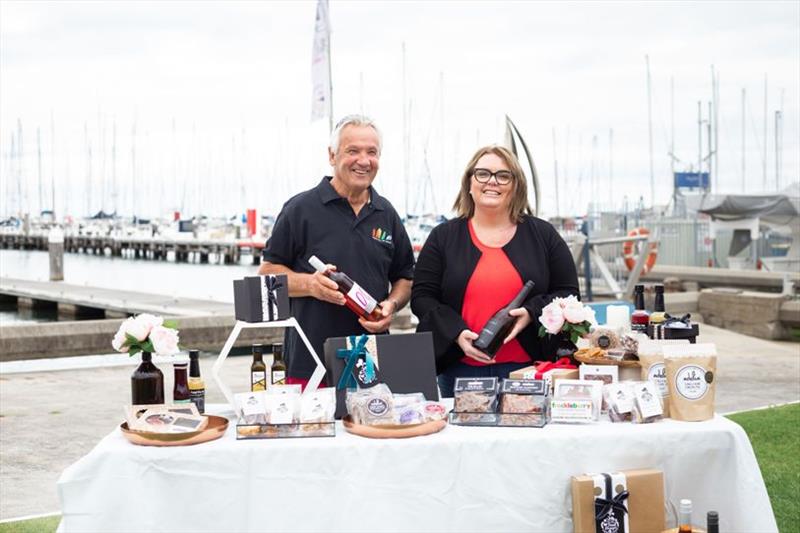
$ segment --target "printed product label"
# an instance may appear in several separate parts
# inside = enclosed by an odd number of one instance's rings
[[[523,394],[532,394],[541,395],[545,394],[545,380],[531,380],[505,379],[502,383],[502,393]]]
[[[355,282],[350,290],[346,295],[367,313],[371,313],[377,305],[377,301]]]
[[[256,371],[251,373],[251,391],[259,391],[266,390],[266,372]]]
[[[197,390],[190,390],[190,399],[195,405],[200,413],[204,413],[205,401],[205,389],[199,389]]]
[[[615,406],[618,413],[623,414],[631,412],[633,405],[633,398],[626,392],[627,386],[620,384],[613,384],[609,386],[609,396],[611,403]]]
[[[676,374],[675,379],[675,385],[678,392],[687,399],[692,400],[697,400],[703,397],[707,391],[709,383],[706,378],[706,369],[698,365],[690,364],[680,368]]]
[[[389,408],[388,404],[385,400],[378,398],[374,398],[369,401],[367,406],[368,410],[372,415],[376,416],[380,416],[385,415]]]
[[[644,382],[644,383],[636,387],[634,393],[636,401],[643,418],[648,418],[664,414],[663,413],[663,409],[661,404],[657,397],[658,392],[654,383],[650,382]]]
[[[272,371],[271,382],[274,385],[281,385],[285,384],[285,371]]]
[[[480,392],[495,392],[498,388],[498,377],[486,377],[484,378],[456,378],[454,388],[455,392],[469,391]]]
[[[647,377],[649,381],[655,383],[662,398],[669,396],[669,389],[665,369],[665,363],[655,363],[650,366]]]

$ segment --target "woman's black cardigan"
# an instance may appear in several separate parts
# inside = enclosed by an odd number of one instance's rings
[[[418,332],[431,331],[433,336],[437,373],[441,373],[445,368],[464,357],[456,341],[461,331],[468,328],[461,315],[465,290],[482,254],[471,240],[467,219],[457,218],[441,224],[433,229],[419,255],[415,270],[411,299],[412,312],[419,318]],[[533,360],[554,360],[556,337],[538,338],[539,320],[543,308],[555,297],[580,296],[576,269],[569,248],[551,224],[535,217],[525,216],[511,241],[502,248],[524,282],[532,279],[535,284],[531,294],[524,304],[532,319],[531,324],[518,335],[519,342]]]

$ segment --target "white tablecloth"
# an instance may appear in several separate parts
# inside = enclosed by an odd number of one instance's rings
[[[693,499],[695,523],[704,524],[707,509],[720,512],[720,531],[777,532],[773,511],[750,443],[742,428],[727,419],[718,417],[705,423],[687,423],[668,420],[646,425],[600,423],[586,426],[549,425],[542,429],[449,427],[437,434],[413,439],[372,440],[350,435],[337,423],[337,437],[236,441],[234,423],[223,438],[202,445],[166,448],[140,447],[128,443],[117,428],[87,455],[64,471],[58,483],[63,517],[58,531],[365,531],[529,531],[563,532],[572,531],[570,475],[641,468],[664,470],[666,497],[677,504],[680,498]]]

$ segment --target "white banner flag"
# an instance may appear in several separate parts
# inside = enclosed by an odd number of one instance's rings
[[[330,31],[328,11],[328,0],[318,0],[316,15],[314,38],[312,52],[312,107],[311,120],[314,121],[331,115],[331,90],[329,49],[330,43]]]

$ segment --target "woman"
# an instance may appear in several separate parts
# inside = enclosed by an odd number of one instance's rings
[[[542,308],[554,298],[580,294],[576,270],[569,248],[551,224],[531,215],[524,174],[514,155],[502,146],[488,146],[478,150],[469,162],[462,177],[460,192],[453,207],[458,217],[434,228],[419,255],[415,271],[411,300],[412,311],[420,320],[417,331],[431,331],[433,335],[439,385],[443,397],[452,397],[455,377],[507,376],[510,372],[529,365],[535,360],[553,359],[554,339],[539,339],[538,329]],[[493,360],[472,345],[483,325],[496,311],[510,302],[528,279],[536,284],[522,307],[510,311],[516,322]]]

